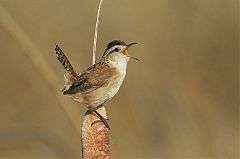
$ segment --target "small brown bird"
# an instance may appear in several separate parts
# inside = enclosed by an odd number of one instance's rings
[[[58,59],[64,68],[65,73],[64,74],[65,85],[63,91],[63,95],[69,95],[76,101],[82,104],[87,107],[90,111],[94,112],[105,125],[105,126],[109,128],[108,124],[105,118],[104,118],[95,110],[102,106],[106,102],[112,98],[118,91],[124,79],[126,74],[127,64],[130,58],[138,60],[138,59],[129,55],[128,52],[128,48],[138,43],[131,43],[127,45],[122,41],[118,40],[114,40],[108,44],[100,61],[97,63],[91,66],[86,70],[79,74],[76,73],[65,55],[57,44],[55,49]]]

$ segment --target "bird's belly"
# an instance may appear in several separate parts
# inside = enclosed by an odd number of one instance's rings
[[[119,79],[114,79],[116,80],[113,80],[107,84],[107,85],[100,88],[96,90],[89,94],[92,97],[88,98],[91,100],[92,105],[94,105],[94,107],[98,106],[104,103],[112,98],[117,93],[119,89],[122,84],[123,80]]]
[[[83,104],[88,107],[96,107],[103,104],[107,101],[111,99],[118,91],[125,77],[125,75],[120,75],[122,76],[116,76],[112,78],[109,83],[91,92],[86,94],[80,93],[75,94],[73,98],[75,100],[78,102]]]

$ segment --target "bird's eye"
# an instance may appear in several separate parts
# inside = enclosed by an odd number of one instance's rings
[[[115,48],[115,52],[118,52],[119,50],[119,48]]]

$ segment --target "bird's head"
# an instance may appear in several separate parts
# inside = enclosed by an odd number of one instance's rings
[[[103,57],[103,58],[107,58],[113,60],[111,61],[115,61],[124,60],[129,61],[130,57],[131,58],[138,60],[137,58],[133,57],[128,54],[128,49],[132,46],[138,43],[133,43],[127,44],[124,42],[120,40],[114,40],[109,43],[108,43],[107,47],[104,52]]]

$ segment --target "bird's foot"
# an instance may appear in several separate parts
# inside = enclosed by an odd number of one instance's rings
[[[108,124],[107,120],[110,120],[108,119],[102,118],[104,119],[99,119],[92,122],[91,126],[92,126],[97,123],[99,122],[103,122],[103,123],[110,131],[110,128]]]
[[[104,125],[110,130],[109,124],[108,124],[107,120],[110,120],[105,118],[98,112],[97,112],[96,108],[89,108],[89,111],[94,112],[99,119],[99,120],[94,121],[91,125],[92,126],[97,123],[99,122],[103,122]]]

